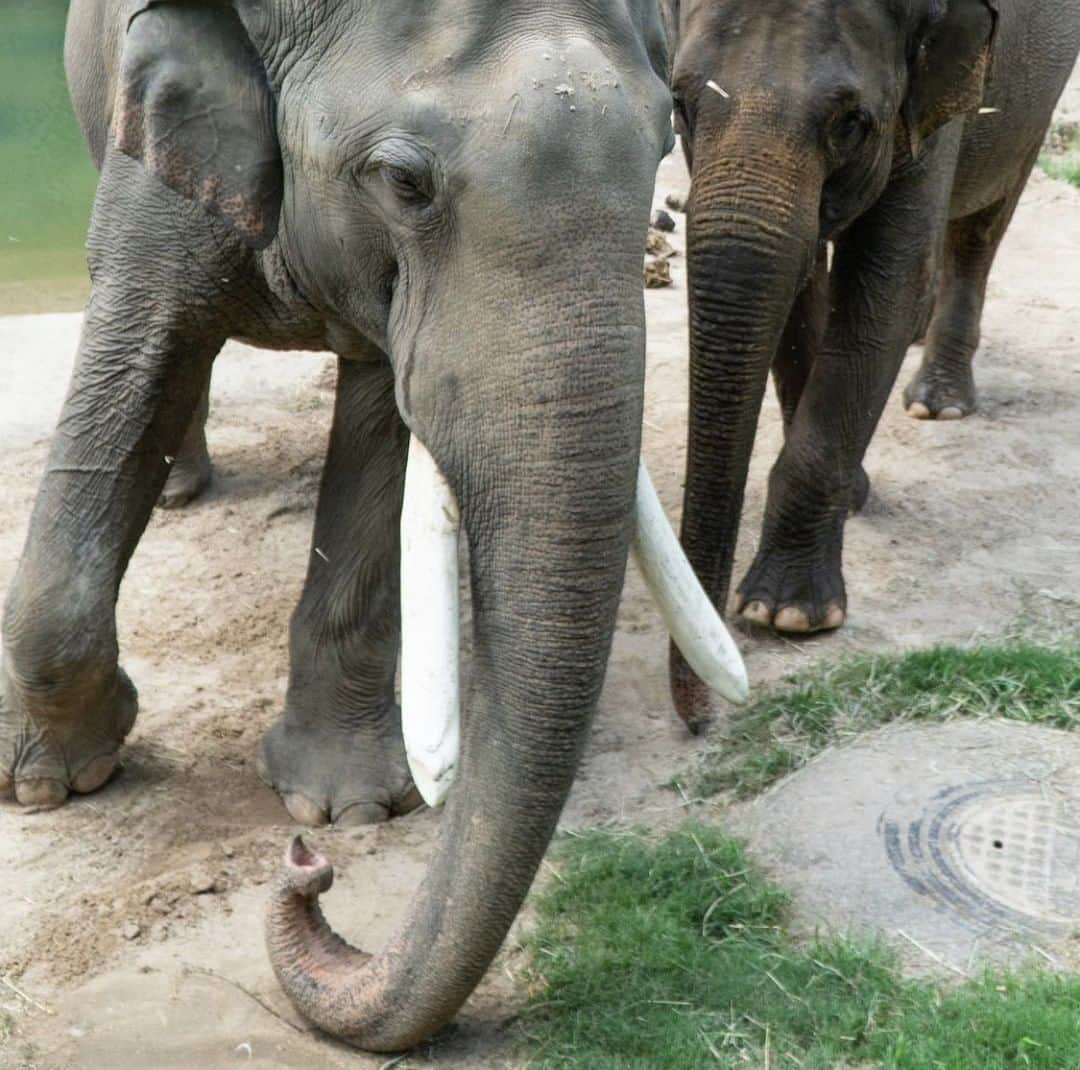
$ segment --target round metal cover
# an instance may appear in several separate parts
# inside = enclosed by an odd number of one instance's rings
[[[1056,961],[1073,963],[1080,955],[1080,737],[1058,731],[1014,722],[960,720],[940,725],[887,728],[827,753],[736,813],[736,824],[749,836],[751,848],[780,883],[792,890],[796,921],[807,928],[881,934],[894,941],[914,968],[970,971],[978,959],[1014,962],[1030,956],[1033,948]]]

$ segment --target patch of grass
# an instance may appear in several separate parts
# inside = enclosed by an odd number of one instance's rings
[[[1080,151],[1074,151],[1070,153],[1060,155],[1044,154],[1039,161],[1043,169],[1050,177],[1068,182],[1080,188]]]
[[[1069,182],[1080,188],[1080,126],[1075,123],[1061,123],[1051,132],[1047,145],[1047,149],[1040,158],[1040,166],[1050,177]]]
[[[967,648],[941,646],[899,654],[860,656],[792,676],[734,715],[721,746],[704,754],[698,767],[687,780],[688,787],[699,797],[730,791],[737,797],[751,796],[805,763],[828,746],[889,722],[904,720],[942,721],[958,716],[1020,720],[1068,730],[1080,727],[1080,644],[1073,642],[1053,647],[1018,641]]]
[[[539,898],[537,926],[529,941],[533,993],[523,1021],[528,1065],[536,1070],[711,1070],[765,1066],[826,1070],[883,1068],[887,1070],[1061,1070],[1080,1066],[1080,980],[1042,973],[992,974],[948,990],[929,982],[903,980],[890,953],[880,946],[827,938],[797,946],[784,932],[787,896],[757,873],[738,842],[709,827],[690,826],[653,843],[639,833],[603,829],[567,839],[556,850],[557,877]]]

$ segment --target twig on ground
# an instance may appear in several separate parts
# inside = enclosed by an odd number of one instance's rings
[[[302,1035],[306,1035],[308,1031],[300,1027],[282,1015],[266,1002],[263,998],[240,983],[210,968],[188,965],[184,966],[185,973],[209,976],[232,986],[245,995],[273,1017],[293,1031]]]
[[[970,974],[965,970],[951,963],[915,939],[903,930],[897,929],[897,934],[906,940],[932,960],[953,972],[966,979],[970,979]]]
[[[0,976],[0,982],[18,997],[35,1008],[49,1015],[55,1015],[55,1011],[39,1002],[20,989],[6,976]]]

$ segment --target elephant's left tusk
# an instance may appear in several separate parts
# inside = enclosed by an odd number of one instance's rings
[[[658,607],[673,640],[690,666],[702,681],[732,703],[744,703],[750,695],[747,674],[738,648],[699,581],[666,517],[643,461],[639,466],[632,552]]]
[[[429,806],[442,803],[453,779],[460,751],[460,718],[458,536],[461,518],[454,494],[426,447],[413,435],[410,443],[401,518],[401,570],[400,591],[402,624],[401,675],[402,727],[408,764],[418,791]]]

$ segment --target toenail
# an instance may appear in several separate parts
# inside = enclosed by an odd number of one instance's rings
[[[118,764],[118,755],[114,753],[107,755],[102,755],[88,762],[76,775],[72,781],[72,790],[81,793],[87,793],[95,791],[106,783],[112,775]]]
[[[753,600],[745,605],[741,612],[742,616],[753,623],[764,625],[768,625],[769,621],[769,613],[768,608],[765,603],[759,600]]]
[[[787,606],[778,611],[774,619],[774,627],[780,631],[799,633],[803,633],[811,631],[809,618],[802,610],[795,607]]]
[[[334,816],[334,825],[349,827],[368,825],[387,821],[390,815],[388,809],[379,803],[371,802],[360,802],[349,804]]]
[[[845,619],[845,611],[840,606],[832,605],[827,611],[823,623],[823,628],[829,630],[839,628],[843,623]]]
[[[291,817],[298,823],[310,827],[318,827],[327,825],[329,821],[328,813],[305,796],[299,793],[289,793],[282,796],[282,800]]]
[[[953,406],[947,406],[938,413],[938,420],[954,420],[963,418],[963,412],[959,407]]]
[[[15,788],[17,801],[24,806],[46,809],[60,806],[68,796],[68,789],[58,780],[47,778],[36,778],[16,781]]]
[[[908,415],[916,419],[929,419],[930,415],[930,411],[927,406],[919,402],[913,402],[907,409]]]

